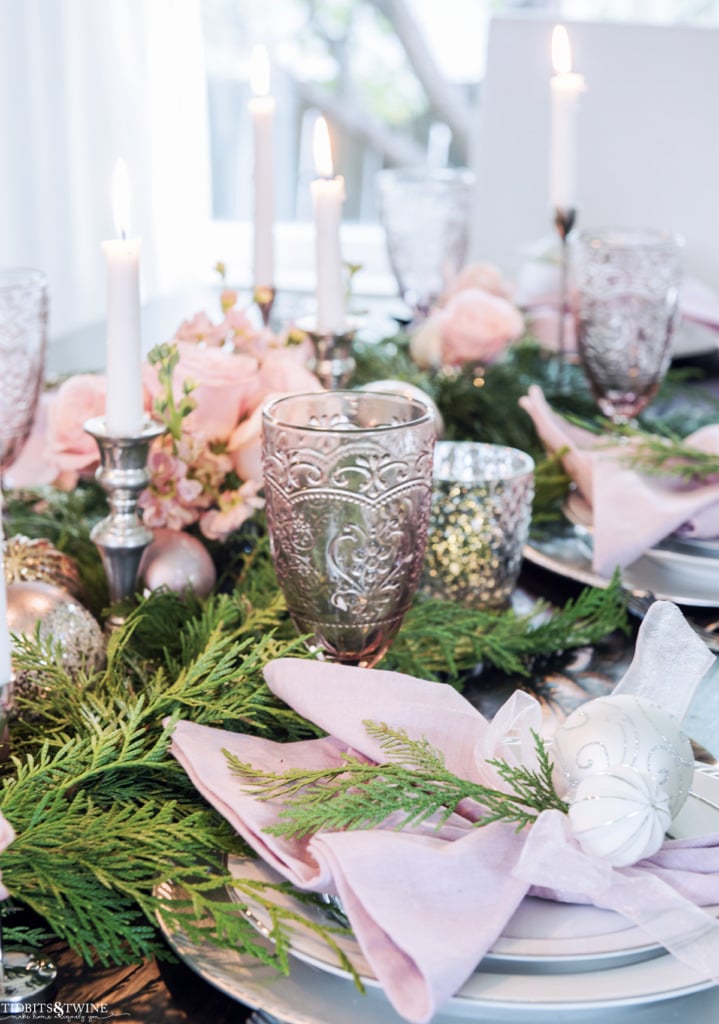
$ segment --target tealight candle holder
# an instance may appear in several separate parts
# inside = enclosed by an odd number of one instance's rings
[[[356,364],[352,349],[357,328],[355,324],[349,322],[342,331],[320,330],[314,321],[305,320],[298,323],[298,327],[309,336],[314,346],[315,356],[310,368],[327,390],[337,390],[346,387],[354,371]]]
[[[153,538],[152,532],[144,526],[137,512],[138,497],[151,478],[146,469],[150,443],[165,432],[165,426],[146,416],[141,432],[131,435],[118,437],[109,435],[105,417],[96,417],[84,423],[84,428],[97,442],[100,454],[100,465],[96,473],[96,478],[108,495],[110,514],[94,526],[90,536],[100,553],[107,577],[111,604],[118,604],[135,595],[137,577],[142,554]],[[111,629],[125,621],[120,613],[111,616],[108,624]]]
[[[557,207],[554,214],[554,224],[560,239],[560,272],[558,306],[558,320],[557,349],[560,371],[560,380],[563,375],[562,368],[567,359],[566,317],[569,307],[569,259],[568,236],[576,224],[576,208],[561,208]]]
[[[253,293],[253,300],[260,312],[262,323],[265,328],[269,326],[273,307],[276,296],[276,288],[269,286],[256,286]]]

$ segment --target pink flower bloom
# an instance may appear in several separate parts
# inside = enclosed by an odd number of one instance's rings
[[[499,269],[495,265],[484,263],[476,263],[465,266],[447,288],[441,298],[441,305],[445,305],[460,292],[469,289],[479,289],[508,300],[512,298],[511,289],[509,285],[504,279]]]
[[[473,361],[492,363],[505,349],[509,343],[518,339],[524,333],[524,321],[518,310],[507,300],[478,288],[468,288],[456,294],[441,313],[442,354],[441,359],[443,365],[457,365]]]
[[[228,450],[231,455],[236,473],[243,480],[262,481],[261,439],[262,417],[262,407],[258,405],[251,415],[238,425],[228,441]]]
[[[202,435],[206,441],[225,440],[243,416],[255,403],[259,385],[258,364],[257,359],[222,348],[210,348],[181,341],[176,343],[180,358],[174,373],[173,390],[177,401],[182,397],[184,383],[196,385],[190,395],[197,406],[185,420],[187,428]],[[162,392],[154,369],[146,378],[153,400]]]
[[[213,509],[203,514],[200,520],[200,529],[203,535],[209,539],[224,540],[232,532],[237,529],[252,515],[254,511],[264,506],[264,500],[257,495],[261,485],[253,480],[248,480],[238,490],[222,492],[219,496],[218,503],[218,509]]]
[[[185,342],[195,344],[203,344],[210,347],[221,346],[225,341],[227,333],[226,323],[215,324],[205,312],[200,312],[182,323],[173,340],[177,342]]]
[[[252,347],[262,336],[264,332],[256,328],[243,310],[229,309],[226,315],[224,322],[228,338],[232,343],[236,351],[244,350],[251,355],[259,355],[265,346],[260,342],[258,351],[254,351]]]
[[[201,482],[188,476],[188,464],[170,451],[171,439],[166,435],[154,441],[149,454],[147,466],[151,483],[141,494],[138,503],[143,512],[143,522],[150,528],[166,526],[173,529],[181,529],[197,521],[203,508],[207,507],[207,499]]]
[[[238,294],[237,290],[230,288],[224,288],[220,297],[220,303],[222,311],[226,314],[235,307],[238,300]]]
[[[54,396],[43,392],[40,396],[30,436],[15,461],[4,471],[4,483],[7,488],[36,487],[55,483],[57,475],[57,468],[48,456],[48,415]]]
[[[261,363],[259,378],[259,392],[262,402],[271,394],[322,391],[323,387],[317,377],[307,368],[305,353],[300,349],[298,353],[299,346],[288,346],[280,348],[270,348]]]
[[[103,415],[105,410],[105,378],[98,375],[82,374],[67,379],[60,386],[50,404],[47,415],[47,456],[59,474],[64,474],[66,480],[77,480],[80,474],[92,472],[97,467],[99,460],[97,443],[84,429],[85,422],[92,417]]]

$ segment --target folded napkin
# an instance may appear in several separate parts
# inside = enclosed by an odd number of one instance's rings
[[[340,896],[360,947],[397,1012],[411,1022],[427,1022],[468,977],[502,931],[524,896],[532,891],[563,897],[571,879],[572,897],[610,907],[639,922],[650,935],[669,944],[673,936],[646,915],[645,898],[660,899],[684,937],[686,920],[698,914],[709,937],[706,956],[715,956],[713,975],[719,983],[718,925],[696,905],[719,902],[719,835],[666,844],[654,857],[630,868],[613,868],[582,854],[559,813],[545,812],[536,825],[519,833],[503,822],[473,829],[477,806],[461,807],[438,832],[428,823],[417,829],[396,830],[394,820],[367,830],[317,833],[308,839],[288,840],[263,831],[276,819],[282,804],[258,799],[228,767],[225,750],[260,769],[280,772],[294,766],[318,769],[337,764],[348,750],[370,761],[387,759],[381,745],[366,732],[366,721],[386,723],[441,750],[452,773],[501,788],[496,771],[485,760],[498,756],[512,763],[534,764],[533,731],[543,730],[541,706],[529,694],[516,692],[490,723],[451,687],[389,672],[281,658],[267,666],[265,674],[270,690],[330,734],[323,739],[284,744],[180,721],[174,728],[171,749],[198,789],[269,864],[297,886]],[[713,658],[673,605],[658,601],[643,622],[627,684],[637,692],[649,692],[657,663],[665,668],[669,709],[681,673],[681,710]],[[697,954],[691,943],[678,953],[693,962]],[[589,868],[587,885],[581,873]]]
[[[566,449],[562,463],[591,509],[593,537],[593,569],[602,576],[610,576],[617,566],[627,566],[660,541],[677,531],[686,537],[711,538],[719,536],[719,482],[692,483],[669,477],[645,475],[627,465],[632,443],[609,443],[607,439],[570,424],[552,410],[539,386],[530,386],[528,394],[519,403],[531,417],[542,442],[551,453]],[[719,453],[719,424],[700,429],[685,439],[686,445],[709,452]]]

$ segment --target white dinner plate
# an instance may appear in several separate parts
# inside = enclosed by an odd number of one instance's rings
[[[556,973],[604,970],[623,966],[663,954],[663,948],[647,938],[644,932],[619,914],[591,906],[570,904],[529,897],[524,900],[491,950],[457,996],[458,1000],[472,997],[482,987],[481,978],[485,971],[520,971],[524,973]],[[719,767],[697,764],[689,798],[673,824],[672,835],[679,839],[719,830]],[[350,977],[350,973],[340,966],[333,952],[314,930],[298,926],[292,936],[289,951],[299,959],[322,970]],[[228,870],[234,877],[274,883],[285,880],[263,861],[229,857]],[[380,985],[354,937],[338,937],[338,943],[367,987]],[[326,926],[333,923],[332,910],[300,903],[291,893],[278,893],[273,898],[286,909]],[[244,893],[230,891],[230,897],[248,907],[248,916],[265,936],[273,925],[267,911]],[[719,914],[719,907],[711,907],[710,912]]]
[[[689,358],[712,354],[719,348],[719,333],[716,327],[683,318],[681,319],[674,332],[672,342],[672,359],[678,359]]]
[[[595,1023],[600,1009],[602,1024],[673,1024],[677,1021],[710,1021],[719,1019],[719,989],[667,954],[644,962],[606,970],[559,975],[493,973],[488,971],[477,975],[477,990],[470,998],[454,999],[432,1018],[432,1024],[453,1024],[460,1019],[491,1024],[535,1024],[539,1021],[571,1020],[571,1024]],[[182,933],[171,930],[160,920],[160,929],[178,956],[207,982],[243,1004],[264,1010],[285,1024],[402,1024],[403,1019],[394,1011],[379,987],[368,987],[363,994],[346,978],[317,968],[293,958],[286,977],[251,956],[206,943],[197,943]],[[167,901],[183,900],[184,892],[167,882],[156,888],[156,894]]]
[[[716,573],[719,566],[719,539],[685,537],[678,534],[672,534],[646,551],[643,557],[655,561],[668,564],[670,569],[694,573]],[[591,545],[592,525],[592,512],[588,502],[575,490],[568,497],[563,510],[571,523],[581,531],[585,530],[587,543]]]
[[[636,595],[648,595],[689,607],[704,608],[719,608],[719,562],[697,543],[689,550],[656,547],[621,570],[621,581],[625,589]],[[591,523],[578,513],[582,504],[577,500],[567,504],[566,511],[573,521],[551,524],[533,532],[524,548],[526,561],[587,586],[606,587],[610,580],[595,572],[592,565]]]

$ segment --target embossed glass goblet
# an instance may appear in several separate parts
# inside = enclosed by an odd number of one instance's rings
[[[433,169],[429,168],[396,168],[379,171],[376,179],[379,196],[380,217],[385,231],[388,256],[402,299],[410,308],[414,320],[425,317],[442,292],[463,266],[467,253],[474,178],[472,172],[465,168]]]
[[[310,647],[322,650],[330,660],[369,667],[375,664],[386,651],[409,607],[419,579],[425,551],[431,497],[435,429],[434,416],[423,402],[400,396],[362,391],[338,391],[286,396],[270,402],[263,411],[263,469],[267,513],[274,566],[291,615],[301,633],[310,635]]]
[[[44,375],[47,322],[47,290],[45,275],[37,270],[22,268],[0,268],[0,412],[0,473],[12,464],[30,434]]]
[[[574,260],[577,295],[579,305],[577,335],[579,357],[597,404],[604,415],[621,423],[639,414],[654,398],[666,374],[671,358],[671,344],[682,274],[682,240],[671,233],[647,229],[614,229],[580,233],[575,244]]]

